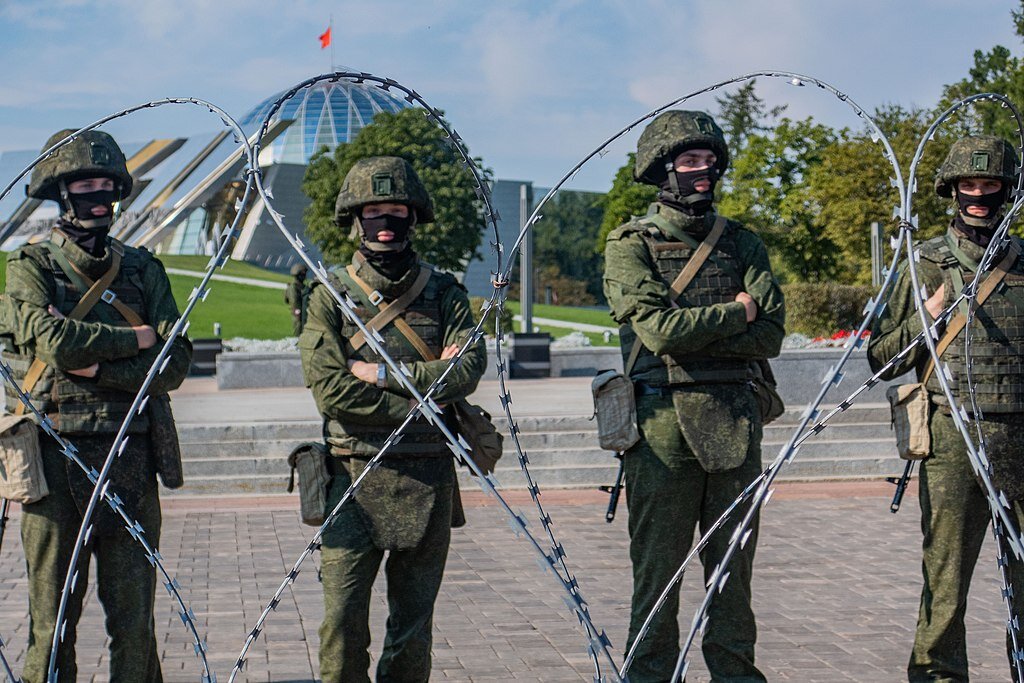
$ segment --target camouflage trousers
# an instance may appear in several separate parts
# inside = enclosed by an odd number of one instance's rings
[[[638,418],[644,438],[624,455],[625,485],[629,515],[630,553],[633,570],[633,591],[627,648],[631,646],[649,612],[692,546],[694,529],[706,530],[761,471],[761,422],[755,421],[746,460],[736,469],[715,473],[705,471],[682,436],[671,396],[648,395],[637,398]],[[730,576],[722,592],[714,597],[709,608],[709,621],[703,635],[702,650],[713,681],[733,683],[762,683],[766,680],[754,664],[756,625],[750,602],[750,587],[757,534],[757,518],[753,521],[751,538],[734,556],[729,566]],[[670,681],[680,649],[678,584],[655,619],[646,638],[641,642],[629,672],[630,683],[660,683]],[[728,523],[714,534],[700,556],[706,580],[723,557],[734,529],[746,509],[736,510]]]
[[[972,575],[991,522],[991,515],[986,496],[972,470],[965,445],[950,416],[936,410],[931,418],[932,455],[921,464],[919,496],[923,537],[923,585],[915,641],[908,668],[908,679],[913,683],[928,681],[965,682],[969,679],[964,619]],[[982,423],[989,450],[1001,450],[1000,456],[1012,455],[1024,459],[1024,441],[1020,437],[1024,416],[993,416]],[[1015,600],[1015,616],[1021,617],[1020,601],[1024,599],[1024,565],[1008,547],[1004,547]],[[1020,501],[1013,504],[1018,526],[1024,521]],[[1010,654],[1009,636],[1006,646]]]
[[[400,493],[429,483],[437,493],[421,512],[429,518],[404,520],[402,511],[394,511],[391,529],[374,529],[373,520],[383,515],[386,500],[364,501],[382,506],[369,516],[357,501],[346,501],[332,526],[324,533],[322,549],[322,580],[326,614],[319,630],[320,643],[319,660],[323,683],[368,683],[370,632],[368,624],[372,587],[385,555],[388,611],[386,633],[376,675],[377,683],[419,683],[429,681],[431,670],[432,624],[434,605],[441,584],[450,541],[454,471],[450,458],[417,459],[401,476],[381,468],[369,473],[364,481],[372,484],[361,492],[371,492],[375,477],[396,494],[390,504],[407,508],[416,501],[403,501]],[[345,468],[335,464],[325,509],[332,511],[353,480]],[[407,548],[413,533],[419,542]],[[386,549],[397,541],[404,549]]]
[[[110,637],[110,680],[146,683],[160,683],[162,678],[154,628],[155,568],[149,564],[140,546],[123,527],[118,528],[108,521],[95,527],[85,552],[80,555],[78,566],[79,576],[67,608],[67,625],[57,658],[58,681],[77,680],[76,651],[76,629],[87,588],[91,556],[96,558],[97,595],[105,611],[107,632]],[[66,460],[53,441],[42,436],[44,472],[50,492],[47,497],[22,507],[21,532],[28,575],[30,627],[23,676],[23,683],[43,683],[46,677],[61,591],[82,517],[68,480]],[[149,542],[155,547],[159,543],[161,515],[155,478],[151,471],[135,510],[129,511],[143,527]],[[73,437],[82,458],[90,462],[104,458],[114,440],[112,435]],[[122,458],[147,457],[148,445],[144,438],[129,440]],[[97,510],[98,515],[111,515],[108,505],[101,503]]]

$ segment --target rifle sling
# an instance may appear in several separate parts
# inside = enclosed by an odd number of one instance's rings
[[[701,267],[709,257],[724,231],[727,221],[723,216],[718,215],[711,230],[707,236],[700,244],[683,269],[669,287],[671,300],[675,302],[694,278]],[[628,379],[639,357],[640,352],[643,346],[637,335],[624,369],[624,374]]]
[[[1012,268],[1020,254],[1020,249],[1016,241],[1011,241],[1006,254],[993,271],[980,287],[977,292],[975,306],[980,308],[985,301],[997,288],[1008,272]],[[950,322],[943,335],[936,347],[937,355],[940,357],[966,325],[967,317],[962,312],[958,312]],[[921,379],[921,384],[926,385],[935,368],[934,358],[929,360]]]
[[[424,290],[431,276],[431,269],[425,266],[421,266],[419,274],[411,287],[396,299],[385,306],[366,324],[367,328],[378,332],[391,322],[416,349],[425,360],[436,360],[437,358],[419,335],[399,316]],[[363,290],[372,305],[377,305],[373,302],[381,300],[378,292],[356,274],[354,265],[348,265],[347,271],[352,280]],[[350,340],[354,350],[358,350],[367,342],[362,331],[358,331]]]
[[[98,280],[93,281],[75,268],[74,276],[65,269],[65,264],[74,268],[66,258],[56,257],[59,266],[73,281],[79,280],[88,286],[87,291],[66,318],[80,321],[93,309],[118,275],[123,251],[119,248],[112,250],[111,266]],[[46,363],[35,357],[22,383],[22,392],[29,395],[42,376],[47,367]],[[124,315],[122,308],[139,322],[128,321],[134,325],[143,323],[134,312],[115,298],[110,298],[110,302]],[[51,254],[63,256],[59,247],[48,242],[47,247]],[[26,408],[24,403],[19,403],[12,412],[16,415],[23,415]]]

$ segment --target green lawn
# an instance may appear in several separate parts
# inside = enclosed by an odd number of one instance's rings
[[[244,262],[229,260],[222,269],[218,269],[218,273],[239,277],[246,277],[286,283],[291,281],[291,276]],[[181,255],[158,255],[159,260],[163,262],[165,267],[204,272],[209,261],[209,257],[205,256]]]
[[[283,299],[283,291],[214,280],[210,284],[210,290],[206,300],[198,303],[190,317],[189,337],[194,338],[213,337],[213,323],[218,322],[222,325],[221,337],[225,339],[240,337],[260,339],[278,339],[292,335],[292,325],[289,310]],[[184,307],[192,290],[200,281],[195,278],[171,274],[169,278],[172,286],[172,291],[180,309]]]
[[[607,310],[597,310],[593,309],[541,304],[534,304],[533,311],[535,316],[565,321],[597,325],[608,327],[618,327]],[[514,315],[518,315],[520,311],[520,303],[516,301],[509,301],[505,304]]]

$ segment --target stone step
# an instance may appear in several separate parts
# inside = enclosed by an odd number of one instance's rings
[[[256,441],[182,442],[182,460],[197,474],[225,474],[229,472],[246,472],[279,471],[275,466],[266,464],[280,462],[282,468],[288,453],[305,439],[276,439]],[[810,438],[800,448],[805,457],[820,457],[895,452],[895,442],[888,425],[836,425]],[[564,433],[520,434],[520,446],[533,462],[559,461],[563,463],[584,462],[595,457],[605,457],[611,453],[598,448],[596,432],[568,432]],[[791,430],[771,426],[766,431],[761,450],[772,458],[792,436]],[[516,459],[517,452],[511,439],[505,438],[504,458]]]
[[[190,479],[221,476],[288,476],[289,469],[285,458],[286,450],[282,450],[278,455],[244,456],[218,454],[201,456],[192,454],[183,461],[186,478]],[[833,441],[809,441],[800,447],[797,459],[803,462],[842,463],[848,460],[868,459],[881,460],[895,458],[895,441],[890,438],[859,438]],[[612,453],[589,445],[581,448],[559,448],[526,450],[531,471],[547,468],[571,468],[586,469],[596,467],[605,467],[614,462]],[[766,441],[761,445],[765,464],[775,458],[786,442],[780,441]],[[520,468],[516,452],[507,450],[497,466],[498,472]]]

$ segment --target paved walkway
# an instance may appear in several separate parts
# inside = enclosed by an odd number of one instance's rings
[[[896,517],[888,513],[887,484],[869,482],[856,484],[791,484],[782,486],[765,511],[755,573],[754,595],[760,630],[758,661],[770,681],[885,682],[901,680],[911,642],[920,586],[918,512],[912,495]],[[436,615],[433,680],[440,681],[591,681],[583,636],[550,576],[540,570],[524,540],[516,540],[497,508],[479,494],[467,493],[469,526],[456,531]],[[209,639],[211,660],[219,680],[225,682],[247,632],[312,533],[297,522],[293,498],[167,499],[160,549]],[[594,493],[552,491],[543,495],[596,622],[608,633],[620,658],[628,617],[630,581],[624,505],[612,526],[603,522],[603,498]],[[322,615],[322,597],[313,557],[270,619],[251,653],[244,681],[312,681],[317,674],[317,627]],[[987,545],[975,577],[968,621],[973,681],[1005,681],[1008,677],[1003,652],[1003,619],[991,542]],[[16,670],[20,670],[27,634],[25,579],[16,514],[0,555],[0,632]],[[163,653],[165,681],[198,681],[198,665],[186,633],[165,592],[157,592],[159,642]],[[79,635],[80,680],[107,681],[102,615],[91,586]],[[379,580],[372,608],[375,654],[380,650],[386,606],[383,580]],[[682,621],[687,625],[700,596],[699,572],[691,572],[685,579]],[[521,489],[508,492],[531,522],[537,518]],[[708,681],[699,652],[695,652],[690,681]]]
[[[211,278],[215,280],[229,282],[264,288],[283,290],[287,289],[288,284],[271,280],[233,276],[216,273]],[[172,274],[197,278],[201,279],[206,276],[204,272],[168,267],[165,272]]]

